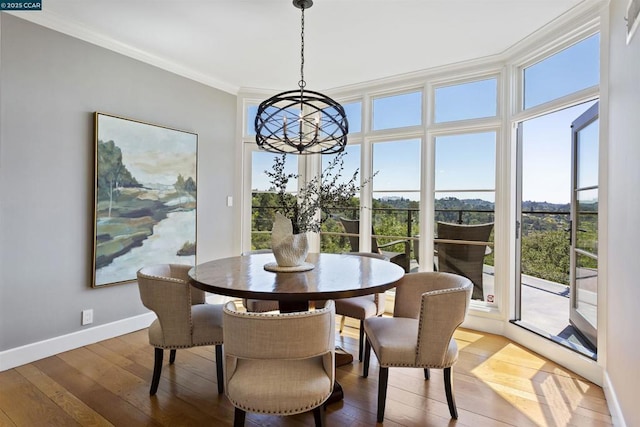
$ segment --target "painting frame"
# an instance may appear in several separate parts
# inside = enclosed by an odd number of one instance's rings
[[[629,45],[637,30],[640,23],[640,0],[629,0],[628,3],[625,14],[626,28],[627,35],[626,40],[626,44]]]
[[[158,264],[196,264],[197,234],[197,163],[198,137],[196,133],[100,112],[94,112],[94,187],[92,277],[91,287],[95,288],[135,282],[137,270],[147,265]]]

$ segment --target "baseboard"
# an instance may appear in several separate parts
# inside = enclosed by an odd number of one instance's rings
[[[152,311],[144,314],[101,325],[34,343],[0,352],[0,372],[60,353],[139,330],[148,327],[156,317]],[[207,295],[207,303],[224,303],[234,298],[211,295]]]
[[[151,312],[145,314],[121,320],[49,339],[0,352],[0,372],[60,353],[132,332],[148,327],[151,322],[155,319],[155,314]]]
[[[605,370],[604,375],[604,380],[603,389],[609,410],[612,418],[612,422],[613,426],[620,427],[626,427],[626,423],[622,412],[618,402],[616,394],[607,372]]]

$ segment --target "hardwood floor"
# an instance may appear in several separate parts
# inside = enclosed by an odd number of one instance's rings
[[[153,365],[153,349],[148,345],[146,329],[64,353],[0,373],[0,426],[201,426],[232,426],[234,409],[225,397],[217,394],[213,346],[179,351],[174,365],[169,366],[167,353],[157,396],[149,397],[149,388]],[[441,370],[433,370],[430,381],[424,381],[422,369],[390,368],[384,426],[609,426],[611,420],[602,389],[569,371],[500,336],[460,329],[455,334],[460,350],[460,358],[454,369],[454,391],[459,413],[458,421],[450,420]],[[344,387],[345,400],[329,407],[326,414],[327,425],[359,427],[376,425],[376,413],[378,368],[376,358],[372,355],[369,379],[360,377],[362,365],[356,361],[337,369],[337,378]],[[278,417],[247,414],[246,426],[314,426],[313,415],[309,413],[286,417]],[[339,345],[357,356],[357,328],[346,327],[343,335],[337,338]]]

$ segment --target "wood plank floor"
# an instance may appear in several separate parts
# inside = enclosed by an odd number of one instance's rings
[[[174,365],[169,366],[167,353],[157,396],[150,397],[148,393],[153,364],[153,349],[148,345],[146,329],[64,353],[0,373],[0,426],[227,426],[232,425],[234,409],[225,397],[217,394],[213,346],[179,351]],[[455,333],[460,349],[460,358],[454,369],[454,388],[459,414],[458,421],[450,420],[444,390],[442,372],[433,369],[430,381],[424,381],[421,369],[390,368],[387,402],[384,426],[611,426],[611,420],[602,389],[577,375],[500,336],[461,329]],[[345,400],[328,407],[326,420],[329,426],[363,427],[376,425],[377,380],[378,366],[373,354],[369,378],[361,378],[361,363],[355,362],[337,369],[337,378],[344,387]],[[246,426],[313,426],[313,416],[309,414],[281,417],[247,414]],[[357,354],[357,329],[347,326],[343,334],[337,338],[338,344],[353,354]]]

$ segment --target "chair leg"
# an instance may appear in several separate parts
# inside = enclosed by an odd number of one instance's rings
[[[364,359],[363,370],[363,377],[366,378],[368,377],[368,373],[370,361],[371,346],[367,338],[365,341]]]
[[[163,355],[164,353],[162,348],[154,348],[154,367],[151,386],[150,391],[150,395],[155,395],[157,391],[161,374],[163,359]]]
[[[244,427],[245,422],[245,418],[246,412],[236,407],[235,409],[234,416],[234,427]]]
[[[386,402],[386,395],[388,379],[388,375],[389,367],[379,367],[379,378],[378,401],[377,418],[377,422],[382,423],[384,419],[385,406]]]
[[[360,363],[361,362],[363,361],[363,349],[365,341],[364,336],[364,324],[363,320],[360,320],[359,341],[359,355],[358,359]]]
[[[424,374],[425,380],[429,380],[430,378],[430,372],[429,368],[424,368]]]
[[[326,425],[325,416],[325,412],[324,405],[321,405],[313,409],[314,418],[316,427],[323,427]]]
[[[450,414],[453,419],[458,419],[458,415],[454,397],[453,395],[452,378],[452,369],[453,368],[449,367],[444,369],[444,379],[445,391],[449,408]]]
[[[341,333],[343,332],[344,324],[345,324],[345,320],[346,316],[342,315],[344,316],[341,316],[340,326],[339,331]]]
[[[216,345],[215,347],[216,367],[217,375],[218,393],[221,394],[224,392],[224,383],[223,366],[222,345]]]
[[[175,362],[176,354],[176,349],[172,349],[171,351],[170,349],[170,354],[169,363],[172,364]]]

